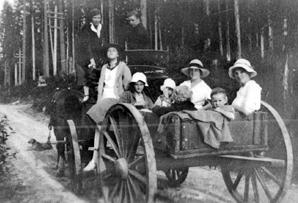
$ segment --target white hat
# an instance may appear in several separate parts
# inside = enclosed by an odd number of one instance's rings
[[[168,79],[165,79],[163,84],[164,85],[160,86],[161,91],[163,91],[166,87],[170,88],[175,89],[176,85],[175,81],[170,78],[166,78]]]
[[[135,82],[141,81],[145,83],[145,86],[148,86],[147,79],[144,73],[138,72],[137,72],[133,74],[131,81],[132,82],[137,83]]]
[[[207,77],[210,73],[211,72],[203,67],[203,63],[198,59],[194,59],[190,61],[189,66],[181,69],[181,72],[187,76],[189,76],[189,70],[190,68],[195,69],[199,69],[201,72],[201,78],[203,78]]]
[[[233,72],[234,69],[237,68],[242,68],[246,71],[250,73],[250,76],[251,78],[256,76],[257,74],[257,73],[254,69],[250,62],[248,60],[241,58],[242,59],[238,59],[234,64],[234,65],[229,68],[229,77],[233,79],[234,79]]]

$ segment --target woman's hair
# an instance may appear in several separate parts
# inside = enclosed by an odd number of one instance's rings
[[[131,10],[131,11],[127,13],[127,18],[132,17],[130,16],[135,16],[140,19],[141,18],[141,14],[140,9],[133,9],[135,10]]]
[[[88,19],[91,23],[93,17],[97,15],[101,15],[102,17],[101,11],[99,9],[95,8],[91,9],[88,16]]]
[[[243,68],[242,67],[238,67],[234,69],[232,73],[233,73],[234,76],[236,70],[241,70],[242,72],[246,72],[249,76],[250,78],[251,76],[252,73],[251,73],[247,71]]]
[[[133,93],[136,92],[135,89],[134,84],[135,86],[135,82],[130,82],[128,88],[129,91]],[[144,85],[143,93],[144,91],[146,87],[145,88],[145,83],[143,81],[139,81],[142,82]]]

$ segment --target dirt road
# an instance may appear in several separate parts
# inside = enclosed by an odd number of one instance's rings
[[[28,105],[0,105],[0,114],[7,116],[9,128],[8,129],[10,135],[7,141],[10,156],[6,162],[6,169],[4,172],[5,181],[0,184],[0,201],[3,202],[97,202],[101,200],[94,194],[96,191],[91,192],[84,196],[78,197],[69,191],[69,180],[66,178],[56,178],[54,169],[55,163],[56,153],[55,149],[46,151],[38,152],[30,150],[30,146],[27,142],[31,137],[41,142],[45,142],[48,135],[47,123],[49,119],[41,113],[33,113]],[[211,169],[207,167],[196,168],[191,168],[186,180],[180,187],[174,189],[168,188],[160,188],[157,202],[234,202],[227,190],[220,173],[219,169]],[[287,195],[284,202],[298,202],[298,189],[294,184]],[[159,176],[161,180],[166,179],[160,171]]]

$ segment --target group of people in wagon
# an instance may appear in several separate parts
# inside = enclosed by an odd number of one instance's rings
[[[116,44],[108,44],[97,56],[93,56],[86,61],[81,61],[81,70],[84,76],[80,78],[84,87],[84,94],[83,103],[92,99],[90,94],[96,94],[95,92],[91,92],[89,87],[96,84],[97,86],[97,99],[86,114],[96,123],[97,127],[95,131],[95,139],[94,143],[98,143],[100,135],[102,121],[104,120],[105,112],[114,104],[119,103],[129,103],[133,105],[142,112],[151,112],[159,116],[163,116],[170,112],[181,111],[189,111],[194,112],[194,116],[205,119],[210,117],[210,112],[220,115],[228,121],[235,119],[235,110],[244,115],[248,115],[261,108],[261,87],[252,78],[258,74],[249,61],[242,58],[238,59],[229,69],[228,73],[229,77],[237,81],[240,87],[237,93],[236,97],[230,105],[228,103],[228,97],[225,89],[218,87],[212,89],[203,79],[209,76],[210,72],[199,59],[192,59],[187,66],[181,69],[181,73],[190,78],[178,85],[172,78],[166,78],[160,88],[162,94],[154,101],[145,93],[144,89],[149,86],[146,75],[141,72],[137,72],[132,75],[130,70],[126,63],[120,59],[122,51],[120,46]],[[91,14],[92,20],[88,28],[87,34],[92,34],[96,40],[100,39],[100,32],[102,25],[96,19],[100,13],[97,9]],[[99,80],[92,83],[87,78],[94,73],[97,65],[102,63],[100,54],[106,57],[107,61],[96,74],[99,74]],[[97,153],[96,149],[92,159],[83,171],[88,171],[94,169]],[[224,137],[223,141],[231,142],[231,137]],[[130,19],[133,21],[140,16],[133,15]],[[211,147],[214,142],[208,137]],[[83,45],[89,46],[88,43],[83,41]],[[88,49],[85,51],[88,55]],[[213,147],[218,147],[218,144]]]

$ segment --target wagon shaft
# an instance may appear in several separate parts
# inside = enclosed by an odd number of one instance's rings
[[[222,158],[220,161],[222,165],[229,167],[231,167],[230,169],[252,168],[261,167],[263,166],[274,167],[280,168],[285,167],[285,160],[276,159],[264,157],[249,157],[245,156],[227,155],[221,155],[220,158]]]

